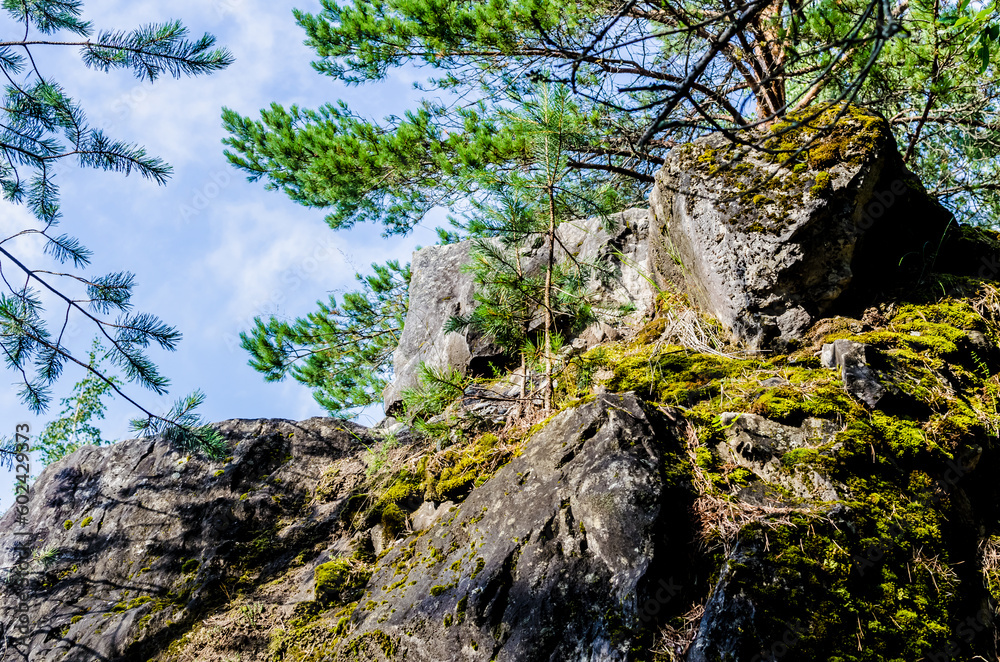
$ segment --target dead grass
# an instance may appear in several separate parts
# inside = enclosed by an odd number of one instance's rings
[[[970,304],[975,311],[984,318],[992,322],[996,322],[1000,321],[1000,289],[995,285],[987,283],[982,283],[978,296],[970,300]]]
[[[658,354],[663,345],[678,345],[696,352],[709,354],[724,358],[735,358],[741,354],[731,350],[727,351],[728,345],[722,337],[722,329],[715,323],[708,320],[694,309],[674,303],[662,312],[665,322],[664,329],[654,347],[653,355]]]
[[[687,652],[694,640],[704,613],[704,605],[697,604],[681,617],[681,623],[677,626],[665,624],[655,636],[654,645],[649,651],[654,655],[654,659],[664,662],[679,662],[687,658]]]

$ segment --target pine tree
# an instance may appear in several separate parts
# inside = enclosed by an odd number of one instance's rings
[[[43,466],[47,466],[86,445],[103,446],[112,443],[103,438],[101,430],[93,423],[104,418],[106,407],[104,400],[110,393],[112,385],[122,386],[122,381],[113,375],[108,377],[108,382],[98,378],[94,373],[88,372],[83,379],[75,384],[71,396],[61,400],[62,410],[57,418],[47,423],[31,448],[32,452],[40,452]],[[87,364],[98,372],[108,353],[99,340],[94,338]]]
[[[323,0],[320,13],[295,12],[317,57],[316,70],[352,86],[384,81],[396,68],[415,65],[428,75],[418,83],[427,96],[418,108],[382,119],[361,117],[341,101],[313,110],[273,105],[256,120],[225,110],[230,160],[253,180],[263,180],[305,206],[328,209],[327,222],[336,229],[367,221],[381,223],[388,233],[406,232],[434,205],[461,206],[470,195],[483,194],[468,178],[469,169],[503,170],[520,153],[520,139],[501,118],[509,98],[533,79],[568,84],[594,125],[593,140],[574,148],[572,163],[599,178],[613,179],[638,202],[668,149],[716,130],[758,149],[766,149],[753,129],[795,111],[815,107],[814,119],[832,102],[852,101],[880,110],[889,119],[904,153],[914,144],[909,163],[935,195],[975,203],[951,205],[958,213],[992,201],[1000,190],[1000,170],[993,166],[1000,118],[1000,73],[995,66],[997,37],[996,1],[973,5],[967,0],[828,0],[688,3],[656,0],[604,3],[563,0],[500,0],[495,2],[420,0]]]
[[[179,21],[144,26],[130,31],[99,31],[82,19],[83,3],[78,0],[39,0],[31,2],[4,2],[3,9],[16,28],[0,45],[0,70],[6,80],[0,126],[0,189],[6,200],[27,206],[37,222],[0,241],[0,265],[4,270],[6,291],[0,292],[0,349],[7,368],[19,377],[21,398],[33,412],[44,412],[51,400],[51,388],[67,364],[76,364],[107,388],[149,414],[121,389],[121,382],[74,354],[64,336],[71,319],[91,324],[107,347],[106,359],[125,379],[162,395],[170,384],[145,353],[150,344],[169,350],[175,349],[181,333],[152,315],[132,311],[133,275],[124,271],[92,277],[81,272],[90,264],[91,254],[77,238],[58,232],[62,217],[54,166],[73,161],[77,166],[138,175],[162,184],[170,177],[171,167],[137,145],[120,141],[89,125],[85,112],[54,79],[40,72],[32,55],[35,49],[50,46],[79,49],[83,64],[99,71],[126,70],[139,80],[154,81],[164,75],[177,77],[217,72],[232,63],[232,55],[207,34],[192,41]],[[45,253],[58,263],[71,265],[70,273],[53,271],[17,255],[16,236],[38,235],[45,239]],[[43,317],[42,294],[59,302],[50,319]]]
[[[490,338],[505,350],[518,355],[520,360],[519,400],[525,403],[529,358],[535,354],[531,341],[531,328],[544,302],[544,281],[538,273],[529,273],[529,263],[539,235],[537,208],[521,198],[522,191],[499,185],[493,204],[476,204],[476,213],[463,228],[471,237],[470,261],[464,268],[474,275],[476,308],[467,316],[454,316],[445,323],[444,332],[456,332],[472,329]]]
[[[507,112],[506,123],[522,138],[524,147],[516,165],[506,173],[480,175],[494,178],[490,185],[496,205],[475,204],[476,214],[464,228],[475,238],[470,268],[476,277],[478,307],[470,316],[451,318],[445,329],[453,331],[469,325],[491,337],[502,346],[511,349],[528,342],[532,322],[539,313],[542,318],[542,357],[544,361],[543,409],[551,410],[554,362],[553,349],[558,320],[574,326],[589,321],[589,303],[581,287],[595,265],[578,263],[570,251],[564,251],[566,262],[557,265],[556,257],[559,240],[555,229],[562,221],[593,216],[604,217],[623,206],[613,186],[594,188],[570,163],[574,148],[588,140],[591,131],[565,85],[539,85],[512,104],[517,110]],[[524,262],[532,249],[541,248],[542,260],[540,273],[531,273]],[[522,375],[526,373],[526,352],[521,351]]]
[[[407,288],[410,277],[409,265],[401,266],[398,261],[389,261],[383,265],[373,264],[373,275],[355,275],[362,287],[360,291],[345,293],[339,306],[335,295],[327,303],[317,302],[318,310],[291,322],[272,317],[266,321],[256,317],[252,331],[241,333],[241,346],[251,354],[250,366],[264,374],[267,382],[280,381],[289,376],[313,389],[314,398],[333,417],[351,417],[366,407],[379,402],[391,371],[392,354],[398,344],[408,306]]]
[[[147,437],[161,436],[169,443],[183,450],[207,455],[209,458],[218,460],[224,457],[228,448],[227,442],[218,431],[209,425],[196,411],[204,403],[205,395],[201,390],[195,391],[176,400],[169,410],[160,414],[149,414],[144,418],[137,418],[130,421],[131,430]]]

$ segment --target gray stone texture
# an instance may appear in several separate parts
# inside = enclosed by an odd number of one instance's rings
[[[161,645],[191,627],[220,596],[219,581],[235,582],[232,573],[253,551],[262,534],[281,551],[255,560],[261,567],[286,568],[298,551],[338,528],[338,512],[364,475],[364,466],[353,457],[363,452],[360,426],[332,419],[313,418],[299,423],[283,420],[226,421],[217,426],[232,445],[230,461],[207,462],[178,451],[159,438],[126,441],[104,448],[88,446],[47,467],[34,484],[24,525],[16,523],[17,511],[11,508],[0,521],[0,567],[11,568],[16,560],[15,544],[23,542],[36,552],[55,549],[56,556],[48,566],[32,562],[23,593],[8,583],[0,595],[0,612],[8,619],[23,603],[30,618],[30,631],[21,643],[8,642],[3,662],[146,662]],[[340,461],[337,479],[325,486],[330,498],[318,500],[307,524],[278,527],[281,519],[294,512],[321,482],[323,472]],[[314,566],[330,558],[322,555],[300,567],[289,603],[312,598]],[[329,550],[347,551],[347,540],[333,541]]]
[[[808,146],[797,162],[778,163],[791,152],[775,156],[731,144],[718,133],[672,150],[657,177],[650,196],[650,267],[660,285],[685,291],[696,305],[719,320],[735,338],[753,348],[765,347],[776,338],[799,338],[812,322],[852,296],[864,296],[890,284],[903,271],[921,268],[928,242],[937,242],[944,234],[950,215],[928,197],[918,179],[904,167],[887,123],[882,117],[860,109],[850,109],[845,123],[829,136],[812,139],[801,131],[788,133],[779,125],[769,146],[775,150]]]
[[[663,503],[664,489],[660,471],[662,441],[667,434],[663,417],[630,394],[600,397],[594,402],[560,413],[534,436],[522,454],[469,496],[456,510],[406,545],[397,545],[382,561],[370,586],[393,585],[390,591],[377,590],[378,602],[354,614],[361,619],[356,633],[383,632],[399,643],[398,658],[419,662],[459,661],[538,662],[548,660],[597,662],[629,659],[630,627],[637,624],[646,584],[657,567],[657,536],[673,527]]]

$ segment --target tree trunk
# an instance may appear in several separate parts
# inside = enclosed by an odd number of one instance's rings
[[[543,407],[545,411],[551,411],[553,390],[552,381],[553,364],[551,352],[551,336],[553,321],[551,298],[553,269],[554,263],[555,225],[556,218],[555,205],[555,196],[551,180],[548,191],[549,205],[548,249],[544,296],[545,318],[544,336],[546,368],[545,383],[543,394]]]
[[[785,61],[784,44],[779,36],[782,28],[782,11],[785,0],[777,0],[761,12],[754,22],[752,31],[754,39],[753,56],[757,64],[754,68],[760,76],[759,86],[755,91],[758,121],[774,116],[767,124],[771,124],[776,118],[785,115],[786,95],[784,74],[782,70]]]
[[[518,408],[519,413],[525,410],[526,400],[527,362],[523,344],[520,351],[520,384]],[[524,278],[523,270],[521,262],[520,252],[518,252],[518,256],[516,261],[518,278],[520,280]],[[523,329],[525,340],[528,336],[528,330],[529,324],[525,321]]]

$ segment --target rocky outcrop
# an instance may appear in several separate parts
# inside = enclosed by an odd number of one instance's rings
[[[922,185],[904,166],[886,120],[875,114],[852,107],[829,136],[794,124],[807,118],[807,113],[771,128],[772,137],[763,136],[764,152],[732,144],[720,135],[712,135],[674,149],[659,172],[650,197],[651,268],[662,286],[669,283],[690,295],[695,303],[729,329],[735,339],[762,348],[776,338],[797,338],[817,319],[851,296],[868,296],[895,281],[901,265],[920,271],[944,236],[950,215],[927,196]],[[811,122],[813,127],[831,122],[838,108]]]
[[[392,588],[372,590],[356,632],[390,637],[399,659],[430,662],[449,660],[530,662],[547,660],[612,661],[631,659],[628,652],[645,618],[644,606],[665,570],[664,536],[683,527],[686,514],[680,504],[665,503],[665,486],[660,471],[664,447],[673,436],[664,417],[632,395],[599,397],[595,402],[559,414],[531,439],[523,454],[432,527],[385,557],[370,586]]]
[[[414,253],[411,264],[412,274],[408,290],[409,302],[408,312],[398,346],[394,353],[393,369],[394,379],[383,393],[386,415],[397,413],[404,389],[417,386],[420,363],[438,368],[448,366],[467,368],[474,359],[489,361],[501,356],[502,350],[487,339],[475,334],[444,333],[443,326],[451,316],[468,315],[474,308],[474,278],[461,269],[469,260],[469,241],[455,244],[426,247]]]
[[[313,567],[347,543],[336,538],[338,512],[365,470],[359,461],[343,463],[333,499],[313,503],[309,518],[291,526],[280,523],[309,502],[326,469],[339,459],[358,455],[360,426],[330,419],[312,419],[298,423],[280,420],[230,421],[219,425],[220,432],[230,441],[232,457],[220,462],[207,462],[172,449],[163,439],[132,440],[104,448],[86,447],[46,468],[35,484],[23,525],[12,508],[0,521],[0,558],[8,578],[0,599],[3,614],[27,613],[30,626],[24,634],[8,626],[4,662],[103,662],[134,660],[145,662],[226,600],[224,590],[234,594],[249,587],[257,577],[289,566],[297,555],[321,541],[326,554],[299,566],[300,585],[293,581],[285,588],[290,596],[286,610],[289,614],[295,603],[312,597]],[[29,548],[26,582],[21,585],[11,570],[23,554],[15,550],[19,543]]]
[[[226,651],[269,659],[290,645],[306,646],[275,625],[311,623],[322,610],[356,599],[331,660],[627,660],[629,647],[653,623],[647,603],[668,600],[681,591],[663,574],[690,550],[689,502],[662,473],[665,454],[677,452],[677,439],[669,417],[630,394],[605,396],[554,417],[534,435],[522,454],[460,504],[400,500],[392,502],[411,511],[406,528],[387,533],[387,515],[370,531],[376,552],[384,553],[372,573],[357,574],[366,593],[353,595],[348,579],[370,537],[350,526],[378,437],[362,428],[331,419],[232,421],[217,426],[232,447],[232,456],[214,463],[173,450],[162,439],[134,440],[103,448],[87,447],[47,468],[38,481],[23,525],[11,509],[0,523],[0,531],[26,531],[23,541],[34,553],[24,578],[9,580],[0,602],[5,613],[16,614],[23,600],[30,624],[23,638],[8,628],[5,660],[26,662],[176,659],[168,651],[191,650],[181,659],[227,660]],[[4,536],[2,560],[9,577],[18,559],[14,536]]]
[[[1000,494],[992,477],[1000,468],[995,438],[997,394],[966,343],[997,330],[967,302],[944,302],[918,308],[908,305],[851,343],[879,349],[885,374],[932,400],[921,410],[898,418],[856,400],[811,348],[769,359],[724,357],[634,340],[606,344],[586,357],[592,368],[615,374],[606,384],[634,383],[635,392],[608,394],[596,386],[517,440],[471,411],[448,430],[450,446],[435,451],[434,439],[370,430],[330,419],[235,421],[219,424],[232,456],[214,463],[172,450],[160,438],[83,449],[46,469],[36,484],[23,526],[12,509],[0,522],[6,571],[17,562],[14,531],[26,531],[28,582],[7,581],[0,602],[7,615],[27,613],[28,635],[7,629],[5,661],[229,662],[232,658],[337,662],[463,660],[706,662],[763,659],[930,659],[943,649],[962,659],[995,657],[991,588],[1000,582]],[[861,323],[827,320],[830,336]],[[877,656],[856,655],[859,634]]]
[[[685,339],[670,326],[708,324],[679,297],[661,297],[656,318],[623,333],[606,321],[564,346],[553,412],[529,397],[509,416],[522,376],[473,380],[448,402],[405,425],[388,419],[372,430],[331,419],[230,421],[218,425],[231,455],[215,462],[172,449],[164,439],[126,441],[106,448],[85,448],[47,468],[33,488],[26,513],[11,510],[0,521],[0,601],[5,623],[2,658],[16,662],[219,662],[576,661],[664,662],[996,659],[1000,584],[1000,384],[1000,288],[992,281],[939,273],[870,303],[861,276],[891,272],[887,259],[872,256],[890,223],[850,229],[862,199],[873,201],[896,164],[879,118],[852,110],[850,133],[810,147],[780,196],[728,207],[676,192],[653,242],[653,258],[671,247],[678,264],[657,262],[658,277],[674,280],[751,344],[808,330],[801,342],[775,342],[767,354]],[[492,351],[473,337],[440,333],[444,319],[475,304],[471,281],[460,269],[467,248],[456,244],[417,253],[406,341],[397,356],[401,380],[422,360],[471,372]],[[592,222],[560,228],[564,256],[617,255],[612,279],[593,283],[609,309],[622,306],[640,322],[653,298],[643,274],[642,212],[621,215],[619,231],[603,234]],[[669,164],[664,174],[706,193],[724,177],[718,148],[702,152],[687,171]],[[959,227],[953,244],[981,257],[997,248],[996,236]],[[735,188],[755,182],[755,167],[783,170],[752,156],[731,182]],[[865,314],[812,320],[822,309],[860,301]],[[928,218],[914,220],[913,242],[941,219],[933,207]],[[897,202],[911,211],[924,194],[908,187]],[[933,263],[974,270],[950,252]],[[704,234],[717,220],[717,242]]]
[[[461,269],[468,262],[470,241],[424,248],[414,253],[409,291],[409,307],[399,345],[394,355],[394,380],[383,393],[386,415],[398,414],[403,391],[418,385],[418,371],[422,362],[433,368],[453,367],[463,373],[485,374],[491,362],[502,366],[506,361],[502,349],[472,329],[457,333],[444,333],[444,324],[451,316],[467,316],[476,306],[473,276]],[[599,218],[563,222],[557,230],[559,240],[556,251],[557,261],[575,259],[582,263],[600,262],[605,266],[587,283],[586,290],[594,295],[598,316],[605,319],[583,333],[597,342],[607,335],[607,327],[631,325],[649,313],[653,304],[653,288],[648,275],[647,210],[631,209],[611,216],[606,222]],[[528,272],[544,268],[542,250],[527,260]],[[620,312],[624,306],[631,312],[626,315]]]

